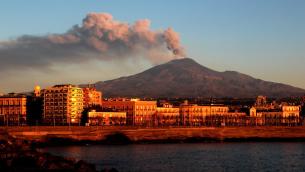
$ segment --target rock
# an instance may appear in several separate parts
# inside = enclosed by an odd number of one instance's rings
[[[104,169],[100,171],[102,172],[118,172],[118,170],[114,168],[110,168],[112,169]]]
[[[78,172],[96,172],[96,169],[94,165],[93,164],[89,164],[84,161],[81,160],[79,161],[75,164],[75,168],[77,171]]]
[[[132,142],[129,137],[125,135],[126,134],[119,132],[117,132],[106,136],[104,141],[106,144],[117,145],[121,145],[130,144]]]
[[[5,135],[0,137],[0,172],[9,171],[61,171],[70,172],[68,171],[75,172],[96,172],[95,164],[91,164],[84,161],[77,161],[72,158],[65,158],[58,156],[54,156],[47,153],[43,153],[36,151],[35,146],[31,145],[28,141],[20,140]]]

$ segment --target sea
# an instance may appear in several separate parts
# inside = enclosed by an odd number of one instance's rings
[[[56,155],[67,157],[72,157],[79,160],[83,160],[95,164],[98,170],[115,168],[120,172],[195,172],[206,171],[215,172],[256,171],[254,172],[263,171],[305,171],[305,143],[301,142],[234,142],[232,143],[194,143],[188,144],[184,143],[176,144],[142,144],[120,145],[92,145],[76,146],[50,147],[41,149],[41,151],[50,153]]]

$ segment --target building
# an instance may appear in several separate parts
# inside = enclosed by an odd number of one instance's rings
[[[156,101],[142,101],[138,99],[114,99],[116,100],[111,100],[103,101],[102,106],[104,108],[109,108],[115,110],[113,111],[126,112],[126,118],[127,125],[149,126],[154,126],[154,119],[156,111],[157,104]]]
[[[110,125],[117,126],[121,126],[126,125],[126,112],[102,112],[90,111],[92,112],[88,112],[88,122],[90,126],[94,125],[95,126],[112,126]]]
[[[44,106],[43,113],[44,123],[50,125],[68,125],[66,124],[73,125],[80,124],[81,115],[83,110],[83,91],[82,89],[72,85],[68,84],[66,85],[56,85],[47,89],[43,90],[43,98]]]
[[[83,92],[83,104],[84,108],[86,108],[94,106],[101,106],[102,96],[102,92],[98,91],[94,88],[89,86],[90,87],[82,88]]]
[[[206,121],[206,118],[209,117],[209,119],[215,119],[211,117],[220,116],[229,113],[229,107],[225,106],[217,105],[210,105],[200,106],[196,104],[188,104],[188,102],[184,102],[186,103],[181,104],[179,108],[180,108],[180,112],[182,125],[189,126],[198,126],[207,125],[209,121]]]
[[[265,96],[258,96],[256,99],[255,106],[259,107],[263,107],[267,105],[267,97]]]
[[[179,112],[179,107],[174,107],[170,104],[163,104],[163,107],[157,107],[156,110],[155,124],[158,126],[177,126],[181,125],[180,113]]]
[[[293,117],[299,117],[300,115],[300,106],[298,106],[286,105],[282,107],[283,116],[284,118]]]
[[[27,110],[26,106],[27,102],[27,99],[25,95],[11,93],[11,94],[0,96],[0,121],[1,125],[25,125],[26,123],[26,114]]]
[[[33,126],[34,125],[40,125],[42,124],[43,114],[43,98],[41,95],[41,90],[40,86],[35,86],[33,91],[32,94],[27,96],[27,125]]]
[[[300,120],[300,110],[301,110],[300,106],[297,106],[285,105],[280,108],[282,109],[274,109],[264,110],[253,107],[250,110],[250,116],[257,126],[258,125],[298,125],[298,124]]]

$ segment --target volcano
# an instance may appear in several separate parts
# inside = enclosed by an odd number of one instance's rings
[[[233,71],[218,72],[203,66],[190,58],[184,58],[182,59],[173,60],[164,64],[158,65],[138,74],[106,81],[102,81],[95,83],[97,90],[102,91],[105,97],[147,97],[158,98],[162,97],[173,98],[186,98],[207,97],[224,98],[222,97],[245,98],[255,97],[259,95],[264,95],[275,98],[294,96],[300,96],[305,94],[305,90],[284,84],[266,81],[254,78],[248,75]]]

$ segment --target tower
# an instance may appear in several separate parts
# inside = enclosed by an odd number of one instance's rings
[[[40,97],[41,95],[41,87],[37,85],[36,87],[35,85],[34,92],[34,96],[36,97]]]

